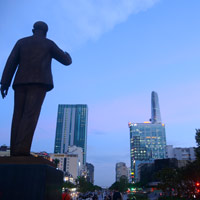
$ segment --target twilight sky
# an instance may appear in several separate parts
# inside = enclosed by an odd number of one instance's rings
[[[64,50],[68,51],[72,55],[73,65],[66,67],[53,60],[52,66],[54,79],[54,90],[48,93],[44,102],[38,125],[36,130],[32,147],[32,151],[42,151],[53,152],[58,104],[87,104],[89,108],[87,161],[95,165],[95,184],[103,186],[110,186],[115,180],[115,163],[122,161],[130,165],[128,122],[143,122],[150,119],[150,103],[151,91],[158,92],[162,120],[166,125],[167,144],[171,144],[177,147],[190,147],[196,145],[194,137],[196,128],[200,128],[200,46],[200,0],[194,0],[56,0],[28,0],[0,0],[0,75],[1,76],[8,56],[16,41],[20,38],[31,35],[32,26],[35,21],[44,20],[49,26],[48,38],[52,39]],[[4,144],[9,145],[10,133],[10,127],[13,109],[13,92],[10,87],[8,95],[4,100],[0,98],[0,145]]]

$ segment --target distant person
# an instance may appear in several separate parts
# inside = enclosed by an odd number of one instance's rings
[[[35,129],[37,124],[41,109],[46,93],[54,88],[53,83],[51,64],[53,58],[65,65],[70,65],[72,62],[70,55],[66,52],[62,51],[54,42],[46,38],[48,29],[48,25],[42,21],[38,21],[33,25],[32,36],[23,38],[17,41],[8,59],[3,72],[0,84],[1,84],[1,92],[2,98],[5,98],[14,75],[16,73],[13,84],[13,88],[15,92],[14,99],[14,110],[12,122],[11,135],[11,142],[10,146],[11,150],[11,156],[30,156],[30,150]]]
[[[94,194],[92,198],[92,200],[98,200],[98,198],[97,194]]]
[[[116,200],[123,200],[122,194],[120,193],[118,189],[115,189],[114,193],[113,194],[113,198],[111,199]]]
[[[123,195],[123,200],[127,200],[128,196],[127,197],[127,193],[123,193],[122,197]]]
[[[98,192],[98,200],[102,200],[103,198],[102,193],[100,192]]]
[[[71,200],[71,198],[70,193],[68,189],[64,189],[66,190],[62,193],[62,200]]]

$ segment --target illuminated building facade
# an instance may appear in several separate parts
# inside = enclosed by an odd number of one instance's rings
[[[137,180],[137,168],[139,164],[144,163],[149,163],[156,159],[164,159],[165,157],[166,138],[165,133],[165,126],[162,122],[161,124],[160,110],[159,112],[158,98],[157,94],[154,92],[152,92],[152,108],[153,106],[152,111],[152,117],[151,122],[137,123],[133,123],[129,122],[130,134],[130,140],[131,162],[131,174],[132,182],[136,182]]]
[[[85,165],[86,161],[87,135],[88,112],[88,108],[87,105],[83,104],[71,105],[59,105],[58,108],[57,122],[56,131],[55,144],[54,149],[54,153],[65,153],[69,150],[69,146],[74,146],[81,147],[83,150],[83,164]]]

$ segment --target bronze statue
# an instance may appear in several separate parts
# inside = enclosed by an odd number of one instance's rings
[[[0,84],[1,84],[1,94],[3,99],[7,95],[10,84],[16,70],[16,73],[13,84],[13,88],[15,92],[14,99],[14,110],[12,122],[10,148],[11,146],[11,156],[30,156],[30,150],[34,132],[36,127],[40,112],[43,101],[47,92],[53,89],[53,82],[51,68],[51,62],[53,58],[65,65],[70,65],[72,62],[70,55],[66,52],[64,52],[52,41],[46,38],[48,28],[47,24],[41,21],[37,21],[34,25],[32,30],[33,34],[32,36],[23,38],[17,41],[9,57],[5,66]]]

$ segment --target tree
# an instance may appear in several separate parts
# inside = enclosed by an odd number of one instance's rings
[[[128,181],[128,180],[126,176],[121,176],[119,181],[114,182],[110,187],[109,189],[114,190],[119,190],[121,192],[126,192],[128,188],[128,184],[129,186]]]
[[[75,185],[69,181],[67,181],[63,183],[63,187],[66,188],[76,188],[76,185]]]
[[[87,180],[82,176],[78,178],[78,191],[82,193],[85,193],[89,191],[93,191],[93,186],[92,188],[93,185],[91,183],[87,182]]]
[[[91,192],[95,191],[96,190],[102,190],[102,188],[96,185],[94,185],[91,183],[87,181],[85,177],[81,176],[82,177],[78,177],[77,184],[78,182],[78,191],[82,193],[85,193],[90,191]]]
[[[128,189],[128,178],[126,176],[122,176],[120,177],[119,186],[119,191],[122,192],[126,192]]]
[[[99,191],[103,190],[101,189],[103,188],[97,185],[94,185],[94,190]]]
[[[60,161],[60,160],[56,158],[56,159],[53,160],[54,164],[55,162],[56,168],[57,168]]]
[[[195,155],[198,162],[200,162],[200,129],[196,129],[196,133],[195,140],[196,138],[197,147],[195,149]]]
[[[113,183],[109,188],[111,190],[119,190],[119,181],[118,183],[117,181]]]
[[[156,175],[158,179],[160,182],[158,186],[165,194],[165,195],[172,196],[175,194],[179,196],[181,188],[181,181],[180,176],[181,174],[179,169],[173,168],[165,168],[161,170],[160,170]]]
[[[200,197],[200,192],[197,183],[200,183],[200,129],[196,129],[196,134],[195,138],[196,140],[197,146],[195,149],[196,160],[192,162],[188,162],[186,166],[179,169],[174,169],[176,168],[170,169],[164,169],[160,171],[157,175],[158,178],[160,182],[159,186],[166,194],[171,195],[173,190],[173,194],[177,196],[177,197],[184,196],[188,199],[192,199],[194,195],[195,195],[198,200]]]

